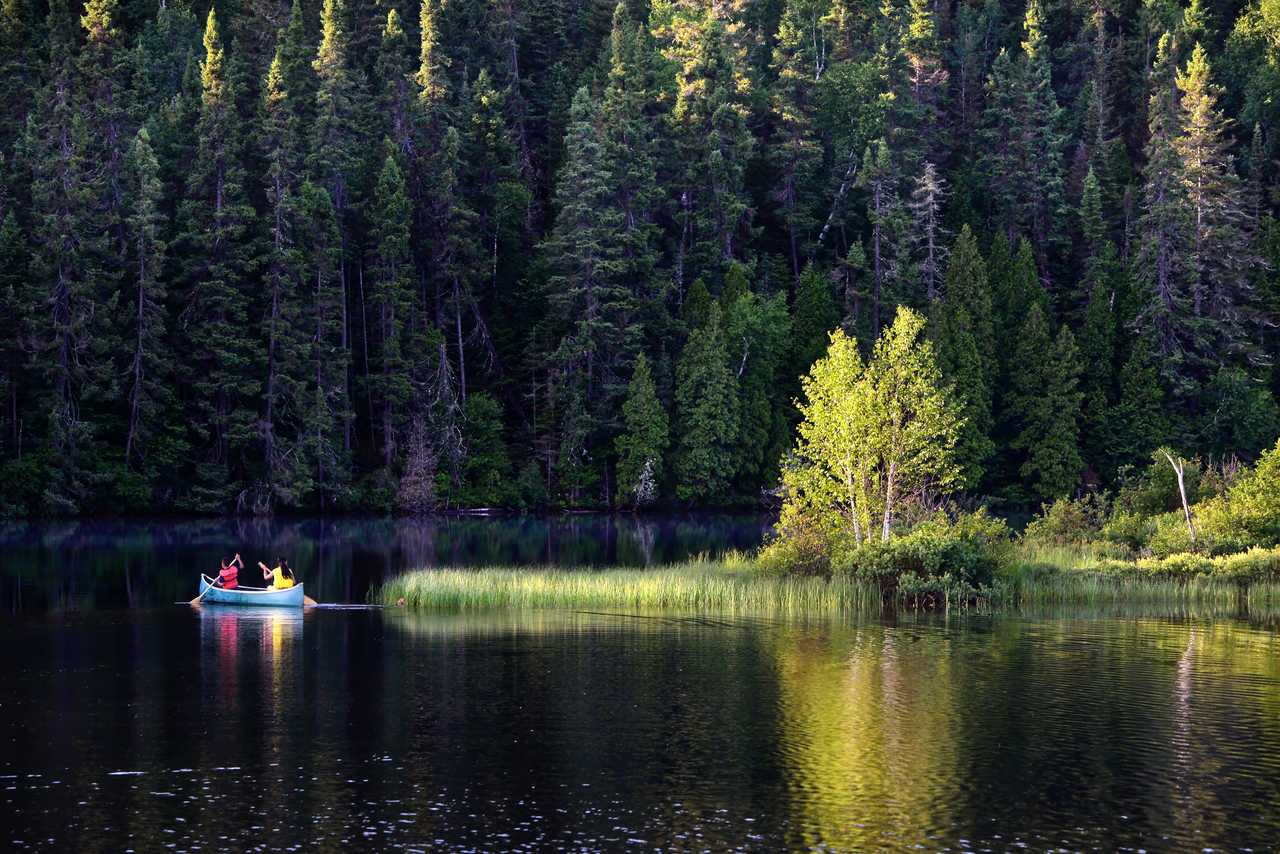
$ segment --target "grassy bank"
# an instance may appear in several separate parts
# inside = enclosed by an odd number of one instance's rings
[[[885,608],[914,608],[921,602],[906,587],[884,596],[879,583],[856,575],[800,576],[761,571],[753,558],[734,554],[722,560],[699,560],[661,568],[584,569],[529,568],[427,569],[410,572],[385,583],[374,595],[376,601],[390,605],[403,598],[409,609],[442,613],[551,609],[657,611],[783,614],[875,613]],[[1020,551],[988,587],[975,594],[972,590],[929,601],[928,606],[1018,610],[1043,606],[1101,605],[1198,606],[1263,612],[1280,609],[1280,578],[1265,569],[1280,565],[1280,550],[1252,552],[1247,566],[1261,570],[1255,577],[1240,573],[1241,557],[1184,561],[1119,561],[1083,550],[1065,549]]]
[[[877,587],[859,580],[767,575],[753,571],[750,560],[734,557],[721,561],[700,560],[661,568],[579,569],[525,568],[433,569],[413,571],[389,581],[374,594],[379,603],[393,604],[403,597],[407,608],[446,613],[507,609],[614,609],[694,612],[803,614],[877,611],[881,605]]]

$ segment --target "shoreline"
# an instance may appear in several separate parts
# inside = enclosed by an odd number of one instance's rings
[[[990,587],[923,593],[909,585],[883,585],[857,575],[808,576],[762,571],[755,557],[741,554],[650,568],[597,568],[515,567],[416,569],[392,578],[370,591],[370,601],[393,606],[402,597],[409,611],[443,613],[570,608],[622,608],[729,613],[815,614],[956,611],[995,613],[1040,607],[1107,605],[1215,606],[1255,611],[1280,611],[1280,549],[1255,550],[1217,559],[1202,558],[1204,565],[1228,568],[1246,563],[1261,568],[1256,575],[1160,571],[1161,561],[1109,561],[1095,568],[1050,567],[1042,563],[1016,562],[1002,570]]]

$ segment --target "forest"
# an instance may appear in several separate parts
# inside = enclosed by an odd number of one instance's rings
[[[1009,514],[1124,483],[1163,446],[1207,460],[1252,462],[1280,436],[1280,1],[1262,0],[648,0],[291,0],[0,0],[0,516],[160,512],[261,514],[292,511],[776,506],[800,419],[801,379],[832,344],[856,362],[907,308],[934,349],[954,433],[954,485],[967,500]]]

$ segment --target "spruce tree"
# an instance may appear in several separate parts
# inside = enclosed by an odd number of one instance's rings
[[[1145,339],[1140,338],[1134,344],[1119,376],[1119,386],[1117,402],[1110,413],[1111,433],[1110,458],[1116,467],[1139,465],[1150,458],[1152,451],[1169,440],[1171,431],[1165,411],[1165,401],[1159,369],[1154,355]]]
[[[32,365],[40,390],[35,404],[43,419],[43,435],[51,452],[51,468],[42,499],[45,511],[71,514],[84,508],[91,495],[90,467],[95,453],[91,401],[94,395],[115,400],[115,375],[103,355],[114,350],[102,339],[106,326],[98,302],[108,296],[97,289],[108,254],[106,237],[95,215],[103,195],[100,173],[90,158],[91,135],[75,97],[72,21],[65,1],[57,0],[49,5],[49,78],[37,101],[23,143],[31,168],[30,202],[31,234],[34,245],[31,271],[39,297],[22,301],[30,306],[27,335]]]
[[[243,465],[254,439],[256,397],[260,388],[257,367],[262,353],[247,330],[250,279],[254,260],[249,231],[255,217],[244,190],[243,144],[235,91],[226,74],[226,58],[214,11],[207,18],[204,40],[206,55],[201,67],[201,96],[195,156],[188,172],[177,249],[183,263],[183,296],[188,309],[179,316],[178,333],[183,335],[189,348],[184,362],[184,380],[192,396],[192,416],[188,421],[192,445],[203,450],[196,463],[196,476],[189,502],[194,510],[230,509],[247,473]]]
[[[277,49],[263,84],[258,124],[258,149],[266,165],[264,185],[267,208],[264,218],[267,248],[264,258],[266,301],[263,311],[266,359],[261,430],[267,478],[273,499],[287,506],[297,506],[310,490],[310,470],[303,455],[298,452],[298,443],[306,431],[305,420],[312,407],[305,390],[310,367],[301,283],[301,264],[297,244],[297,175],[302,159],[296,123],[284,85],[283,51]]]
[[[719,306],[713,303],[705,326],[692,332],[677,366],[676,415],[678,434],[675,462],[676,494],[681,501],[707,504],[722,503],[728,500],[734,475],[735,443],[738,433],[738,406],[736,380],[727,360]]]
[[[840,321],[840,312],[835,300],[829,280],[820,270],[811,265],[804,271],[797,286],[792,311],[791,329],[792,335],[791,374],[798,376],[808,369],[826,350],[830,332],[838,326]]]
[[[664,457],[668,444],[668,418],[657,393],[646,356],[642,352],[637,358],[622,410],[623,429],[615,441],[615,451],[618,457],[616,472],[616,500],[619,505],[641,507],[652,503],[658,498],[664,472]]]
[[[411,207],[394,143],[386,139],[383,164],[374,192],[378,202],[370,221],[371,254],[369,260],[369,301],[375,317],[377,373],[370,373],[369,392],[375,410],[380,437],[383,464],[390,470],[396,458],[399,436],[406,423],[411,395],[406,356],[406,319],[411,309],[412,297],[412,258],[410,252],[409,220]]]
[[[336,217],[330,196],[324,188],[306,181],[299,188],[297,241],[306,309],[305,328],[310,337],[310,363],[308,373],[306,431],[301,442],[318,508],[324,511],[339,502],[350,478],[351,471],[349,427],[352,420],[348,375],[350,356],[346,340],[346,306],[340,280],[341,246]]]
[[[173,392],[172,355],[167,346],[166,288],[163,274],[166,247],[162,238],[164,223],[160,205],[163,189],[159,174],[159,165],[144,127],[139,130],[127,154],[123,174],[129,206],[126,223],[128,236],[128,270],[134,274],[125,308],[129,343],[133,347],[127,377],[128,425],[124,451],[125,464],[140,470],[148,465],[148,457],[161,434],[174,432],[166,426],[166,418],[173,414]],[[169,469],[177,463],[176,457],[157,461],[153,455],[150,464],[152,471]]]
[[[1046,319],[1040,305],[1032,304],[1014,348],[1017,354],[1018,368],[1012,375],[1010,405],[1018,431],[1011,444],[1022,460],[1017,473],[1035,501],[1050,501],[1068,495],[1078,483],[1083,465],[1078,448],[1081,396],[1078,390],[1079,353],[1069,329],[1063,325],[1056,340],[1050,338]]]
[[[1196,318],[1207,318],[1210,324],[1210,345],[1214,355],[1205,354],[1206,360],[1221,358],[1249,359],[1253,354],[1253,274],[1259,264],[1244,203],[1243,189],[1235,168],[1227,124],[1217,105],[1219,94],[1211,80],[1209,64],[1204,49],[1197,43],[1184,69],[1175,78],[1180,97],[1180,131],[1171,144],[1179,159],[1178,177],[1188,209],[1187,216],[1192,225],[1186,258],[1191,288],[1191,310]]]
[[[797,281],[811,251],[817,223],[816,204],[819,192],[817,180],[823,157],[821,141],[813,121],[815,96],[829,62],[831,21],[824,14],[830,10],[830,0],[786,0],[779,23],[772,63],[777,77],[772,98],[780,138],[770,150],[778,180],[774,195],[786,228],[792,275]]]
[[[631,362],[640,340],[634,317],[637,305],[626,277],[627,268],[622,252],[624,217],[616,206],[608,164],[604,160],[596,109],[585,87],[576,94],[567,139],[567,161],[560,174],[556,198],[560,212],[546,249],[552,274],[549,280],[548,305],[564,334],[552,357],[560,375],[578,377],[591,404],[588,412],[597,430],[609,432],[616,422],[616,415],[625,387],[622,370]]]

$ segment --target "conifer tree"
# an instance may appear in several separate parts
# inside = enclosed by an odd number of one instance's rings
[[[317,79],[315,116],[311,131],[311,147],[307,165],[312,178],[328,190],[333,201],[345,250],[351,226],[346,222],[348,209],[355,203],[354,191],[363,140],[360,133],[359,104],[364,102],[363,75],[352,69],[349,54],[349,37],[346,27],[346,10],[344,0],[324,0],[321,16],[321,40],[312,64]]]
[[[911,200],[908,204],[911,221],[910,239],[915,257],[915,265],[925,299],[931,303],[941,298],[946,255],[942,222],[943,207],[946,196],[945,180],[938,174],[933,163],[926,160],[911,192]]]
[[[398,438],[406,423],[411,395],[406,356],[406,318],[411,310],[412,296],[412,262],[409,231],[410,202],[394,144],[389,139],[384,143],[385,155],[374,193],[378,203],[371,219],[371,256],[369,260],[370,303],[376,319],[377,373],[370,375],[370,396],[376,411],[382,449],[383,464],[390,470],[398,453]]]
[[[396,9],[392,8],[387,13],[376,60],[376,78],[380,83],[379,103],[382,134],[396,144],[407,164],[412,164],[416,153],[416,102],[409,73],[409,59],[406,33]]]
[[[126,223],[129,241],[128,268],[133,274],[130,300],[126,302],[127,324],[132,353],[126,382],[129,414],[124,456],[127,465],[140,469],[146,465],[157,436],[167,431],[163,421],[173,404],[172,356],[166,345],[165,281],[162,274],[166,247],[162,237],[164,224],[160,206],[163,189],[159,174],[159,164],[152,148],[147,130],[139,129],[127,154],[123,176],[129,207]],[[163,461],[171,466],[177,459]]]
[[[840,324],[840,313],[827,277],[811,264],[804,272],[796,288],[791,325],[793,348],[790,362],[793,368],[802,371],[812,364],[825,352],[830,332]]]
[[[900,194],[900,179],[887,143],[882,139],[869,144],[864,155],[858,182],[867,193],[867,218],[870,224],[870,240],[868,248],[868,261],[871,280],[870,313],[872,335],[878,337],[884,309],[909,296],[901,285],[903,277],[902,260],[899,256],[899,240],[904,230],[903,209]]]
[[[1154,355],[1145,339],[1139,338],[1134,344],[1119,376],[1119,386],[1117,402],[1110,414],[1111,436],[1110,456],[1115,466],[1138,465],[1149,459],[1151,452],[1170,438],[1170,427],[1165,412],[1165,399],[1158,367]]]
[[[1063,325],[1056,340],[1050,339],[1047,322],[1040,305],[1032,303],[1015,346],[1019,368],[1012,376],[1010,406],[1018,428],[1011,446],[1021,454],[1019,473],[1034,499],[1047,502],[1068,495],[1078,482],[1083,465],[1077,448],[1081,397],[1078,389],[1079,353],[1069,329]]]
[[[705,326],[692,332],[677,366],[676,409],[678,436],[675,461],[676,493],[681,502],[722,503],[727,500],[735,472],[735,443],[738,433],[738,416],[736,380],[727,360],[719,306],[713,303]]]
[[[184,293],[189,310],[179,316],[179,332],[190,341],[184,376],[194,397],[194,416],[189,421],[193,446],[203,449],[190,499],[193,509],[228,509],[244,474],[243,463],[254,437],[256,395],[260,388],[256,367],[262,353],[245,331],[249,309],[248,276],[254,263],[249,230],[255,216],[244,191],[243,145],[234,89],[226,73],[226,59],[215,12],[209,11],[204,37],[205,59],[201,66],[201,97],[195,156],[187,177],[177,249],[184,260]]]
[[[653,284],[659,234],[655,219],[662,201],[657,179],[657,126],[649,113],[655,108],[656,95],[652,89],[652,49],[645,25],[633,23],[621,2],[615,11],[609,42],[609,72],[600,107],[601,144],[603,164],[609,171],[615,197],[614,203],[621,215],[622,227],[620,236],[625,281],[637,298],[648,305],[647,315],[665,314],[665,307],[660,305],[662,293]]]
[[[30,197],[33,246],[32,272],[39,297],[27,301],[31,359],[40,391],[36,405],[44,419],[44,435],[52,452],[52,468],[43,498],[45,509],[55,512],[77,512],[91,496],[89,469],[93,452],[93,426],[87,404],[95,393],[111,400],[114,375],[102,355],[113,350],[100,334],[104,329],[97,303],[104,295],[96,289],[107,255],[104,234],[94,215],[102,195],[99,173],[90,159],[90,134],[75,98],[73,26],[65,0],[51,2],[48,16],[50,64],[48,80],[37,101],[22,144],[31,163]]]
[[[604,161],[596,108],[586,87],[575,95],[567,141],[567,161],[561,172],[556,197],[559,209],[553,233],[546,247],[552,272],[549,282],[549,305],[564,333],[553,356],[559,374],[578,377],[591,404],[588,412],[597,429],[610,430],[625,386],[621,371],[631,360],[639,341],[639,330],[634,324],[635,300],[626,280],[626,265],[622,255],[623,213],[616,207],[608,164]]]
[[[124,217],[124,160],[131,136],[128,127],[129,102],[128,53],[118,21],[119,15],[118,0],[87,0],[80,22],[85,32],[85,43],[80,53],[80,78],[77,88],[84,93],[86,121],[90,136],[89,158],[104,171],[100,189],[104,197],[97,202],[103,211],[102,226],[110,235],[109,259],[104,259],[103,275],[110,280],[117,280],[125,248]]]
[[[1255,252],[1241,185],[1234,163],[1225,121],[1217,106],[1218,91],[1211,81],[1209,64],[1204,50],[1197,42],[1184,69],[1175,78],[1180,97],[1180,131],[1171,144],[1180,161],[1178,173],[1192,226],[1186,259],[1191,287],[1191,309],[1195,317],[1209,319],[1213,352],[1238,358],[1251,356],[1253,283],[1251,277],[1260,260]]]
[[[339,276],[341,245],[331,198],[325,189],[307,181],[299,188],[297,242],[303,276],[302,289],[306,294],[305,330],[310,335],[310,364],[308,373],[306,430],[302,443],[319,509],[326,510],[339,500],[350,477],[349,428],[352,419],[348,378],[350,354],[346,345],[346,306]]]
[[[815,205],[818,188],[815,184],[824,153],[813,120],[815,93],[830,62],[831,21],[828,17],[830,0],[788,0],[784,6],[778,28],[773,64],[777,78],[772,99],[781,137],[772,147],[772,157],[779,181],[773,193],[786,225],[793,278],[798,279],[810,252],[817,220]]]
[[[266,166],[265,181],[267,249],[264,257],[266,301],[263,314],[266,358],[261,429],[267,479],[274,499],[288,506],[297,506],[310,488],[310,470],[303,455],[297,453],[297,441],[306,433],[305,420],[312,406],[305,391],[309,365],[300,272],[301,264],[296,239],[298,186],[296,176],[302,161],[296,122],[285,90],[282,52],[278,47],[263,84],[258,125],[258,147]]]
[[[668,418],[657,393],[646,356],[642,352],[637,358],[622,410],[623,428],[614,443],[618,459],[616,474],[617,491],[616,500],[619,505],[641,507],[652,503],[657,499],[664,472],[664,457],[668,444]]]
[[[677,45],[677,53],[685,55],[678,73],[678,92],[672,115],[676,130],[683,171],[676,268],[677,284],[687,275],[717,275],[728,261],[745,260],[752,211],[744,187],[745,171],[753,146],[739,92],[740,74],[723,22],[709,6],[695,25],[680,29],[684,43]]]
[[[292,0],[288,22],[279,36],[277,51],[280,63],[281,87],[286,94],[287,101],[301,135],[304,129],[312,127],[317,104],[315,71],[311,65],[316,51],[309,42],[304,17],[302,0]]]

